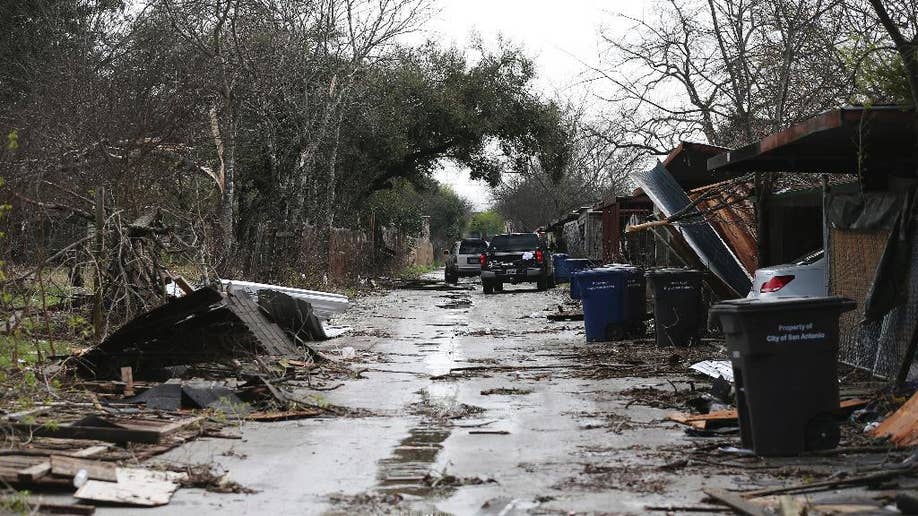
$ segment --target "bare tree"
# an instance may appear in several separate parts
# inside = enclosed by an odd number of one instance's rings
[[[527,171],[506,176],[500,186],[493,190],[497,211],[517,229],[534,230],[579,207],[593,204],[609,197],[626,193],[631,186],[628,174],[643,156],[638,148],[618,145],[621,138],[609,136],[624,130],[622,125],[613,125],[608,121],[590,121],[583,106],[576,108],[568,108],[567,117],[569,126],[567,132],[571,139],[571,158],[566,169],[560,178],[554,177],[534,162]]]
[[[840,0],[667,0],[659,2],[650,20],[632,20],[634,27],[627,38],[618,38],[607,32],[604,37],[610,48],[611,61],[599,75],[613,86],[614,95],[609,98],[615,118],[629,122],[633,129],[631,144],[644,146],[647,151],[660,154],[673,148],[678,140],[703,138],[711,143],[726,146],[742,145],[839,102],[853,91],[842,48],[858,44],[845,29],[844,6]]]

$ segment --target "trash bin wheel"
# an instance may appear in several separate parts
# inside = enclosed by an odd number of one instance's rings
[[[493,294],[494,292],[494,285],[489,281],[482,280],[483,293],[486,294]]]
[[[607,341],[611,342],[624,340],[625,336],[625,332],[623,328],[618,326],[609,326],[606,331]]]
[[[815,415],[807,424],[805,435],[805,449],[811,451],[826,450],[835,448],[838,444],[840,440],[840,431],[838,422],[832,414],[826,413]]]

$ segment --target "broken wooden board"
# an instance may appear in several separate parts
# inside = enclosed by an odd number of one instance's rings
[[[553,313],[546,316],[548,320],[553,321],[579,321],[584,320],[584,312],[559,312],[557,313]]]
[[[323,411],[316,409],[294,409],[296,410],[278,411],[254,412],[245,417],[247,420],[263,422],[270,422],[292,420],[315,417],[323,415]]]
[[[204,420],[204,416],[190,416],[172,420],[153,419],[141,418],[106,418],[106,420],[119,427],[135,431],[152,431],[157,433],[162,437],[176,432],[180,430],[196,424]]]
[[[737,422],[738,418],[737,410],[732,409],[717,411],[704,414],[697,414],[675,413],[669,414],[666,419],[693,427],[702,430],[707,429],[709,425],[716,423],[732,423]],[[861,399],[842,400],[839,405],[839,410],[848,410],[864,406],[869,402]]]
[[[766,516],[769,514],[764,507],[748,500],[737,494],[728,492],[720,489],[703,489],[704,493],[713,499],[731,508],[738,513],[750,516]]]
[[[255,302],[246,295],[222,294],[206,286],[145,313],[124,325],[99,345],[79,355],[76,364],[81,375],[87,377],[121,379],[121,367],[131,367],[133,380],[155,378],[164,367],[230,360],[236,357],[263,354],[275,356],[302,356],[302,352],[280,328],[268,319]]]
[[[43,461],[23,469],[16,473],[19,482],[28,483],[33,483],[38,479],[52,472],[52,466],[50,462],[44,459]]]
[[[117,468],[117,482],[111,482],[96,480],[89,480],[77,490],[73,497],[82,500],[134,506],[153,507],[168,504],[173,494],[179,487],[178,482],[185,478],[185,474],[129,468]]]
[[[50,457],[51,473],[59,476],[74,477],[81,470],[85,470],[87,474],[88,479],[109,481],[113,482],[117,481],[117,477],[116,472],[117,468],[114,463],[85,459],[68,457],[56,455]]]
[[[11,431],[35,437],[51,437],[69,439],[84,439],[108,442],[130,442],[150,444],[158,443],[165,436],[202,420],[203,416],[195,416],[182,418],[175,420],[157,420],[138,418],[126,418],[100,417],[96,416],[91,423],[75,423],[68,425],[50,425],[15,423],[0,423],[0,429]]]
[[[94,506],[81,504],[70,504],[46,502],[41,497],[0,497],[0,504],[6,507],[13,507],[13,504],[24,505],[28,509],[23,513],[28,514],[56,514],[79,515],[93,515],[96,509]]]
[[[70,480],[62,481],[50,475],[50,464],[46,456],[38,455],[5,455],[0,457],[0,482],[12,485],[38,485],[47,486],[68,485]]]
[[[912,397],[897,410],[869,433],[875,437],[882,438],[886,437],[895,445],[901,447],[906,447],[918,444],[918,391]]]
[[[161,436],[157,431],[141,430],[131,430],[114,427],[74,426],[63,425],[59,426],[53,426],[21,424],[13,424],[11,425],[0,425],[1,429],[35,437],[51,437],[69,439],[86,439],[110,442],[133,442],[150,444],[159,442]]]

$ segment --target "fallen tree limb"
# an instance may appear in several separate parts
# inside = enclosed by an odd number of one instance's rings
[[[766,516],[767,514],[764,507],[749,501],[739,495],[718,489],[705,489],[702,491],[710,497],[731,508],[738,513],[745,514],[751,516]]]
[[[699,505],[695,506],[677,505],[656,506],[648,505],[643,508],[648,511],[661,512],[710,512],[714,513],[731,512],[734,510],[728,507],[712,506],[707,506]]]
[[[642,223],[634,225],[630,225],[626,226],[625,231],[626,234],[637,232],[650,229],[661,226],[670,225],[670,221],[665,219],[663,220],[659,220]]]
[[[805,484],[800,484],[778,488],[765,489],[739,493],[745,498],[768,496],[778,494],[785,494],[827,490],[834,489],[840,487],[852,487],[862,485],[867,485],[882,481],[904,476],[918,472],[918,466],[912,466],[912,467],[883,471],[866,475],[861,475]]]

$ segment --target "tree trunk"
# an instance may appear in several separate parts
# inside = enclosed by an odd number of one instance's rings
[[[222,198],[222,218],[221,222],[224,254],[228,256],[232,253],[235,247],[234,221],[235,217],[235,191],[234,187],[235,165],[235,146],[236,140],[234,119],[231,113],[228,117],[225,139],[224,160],[225,164],[224,177],[224,186]]]

